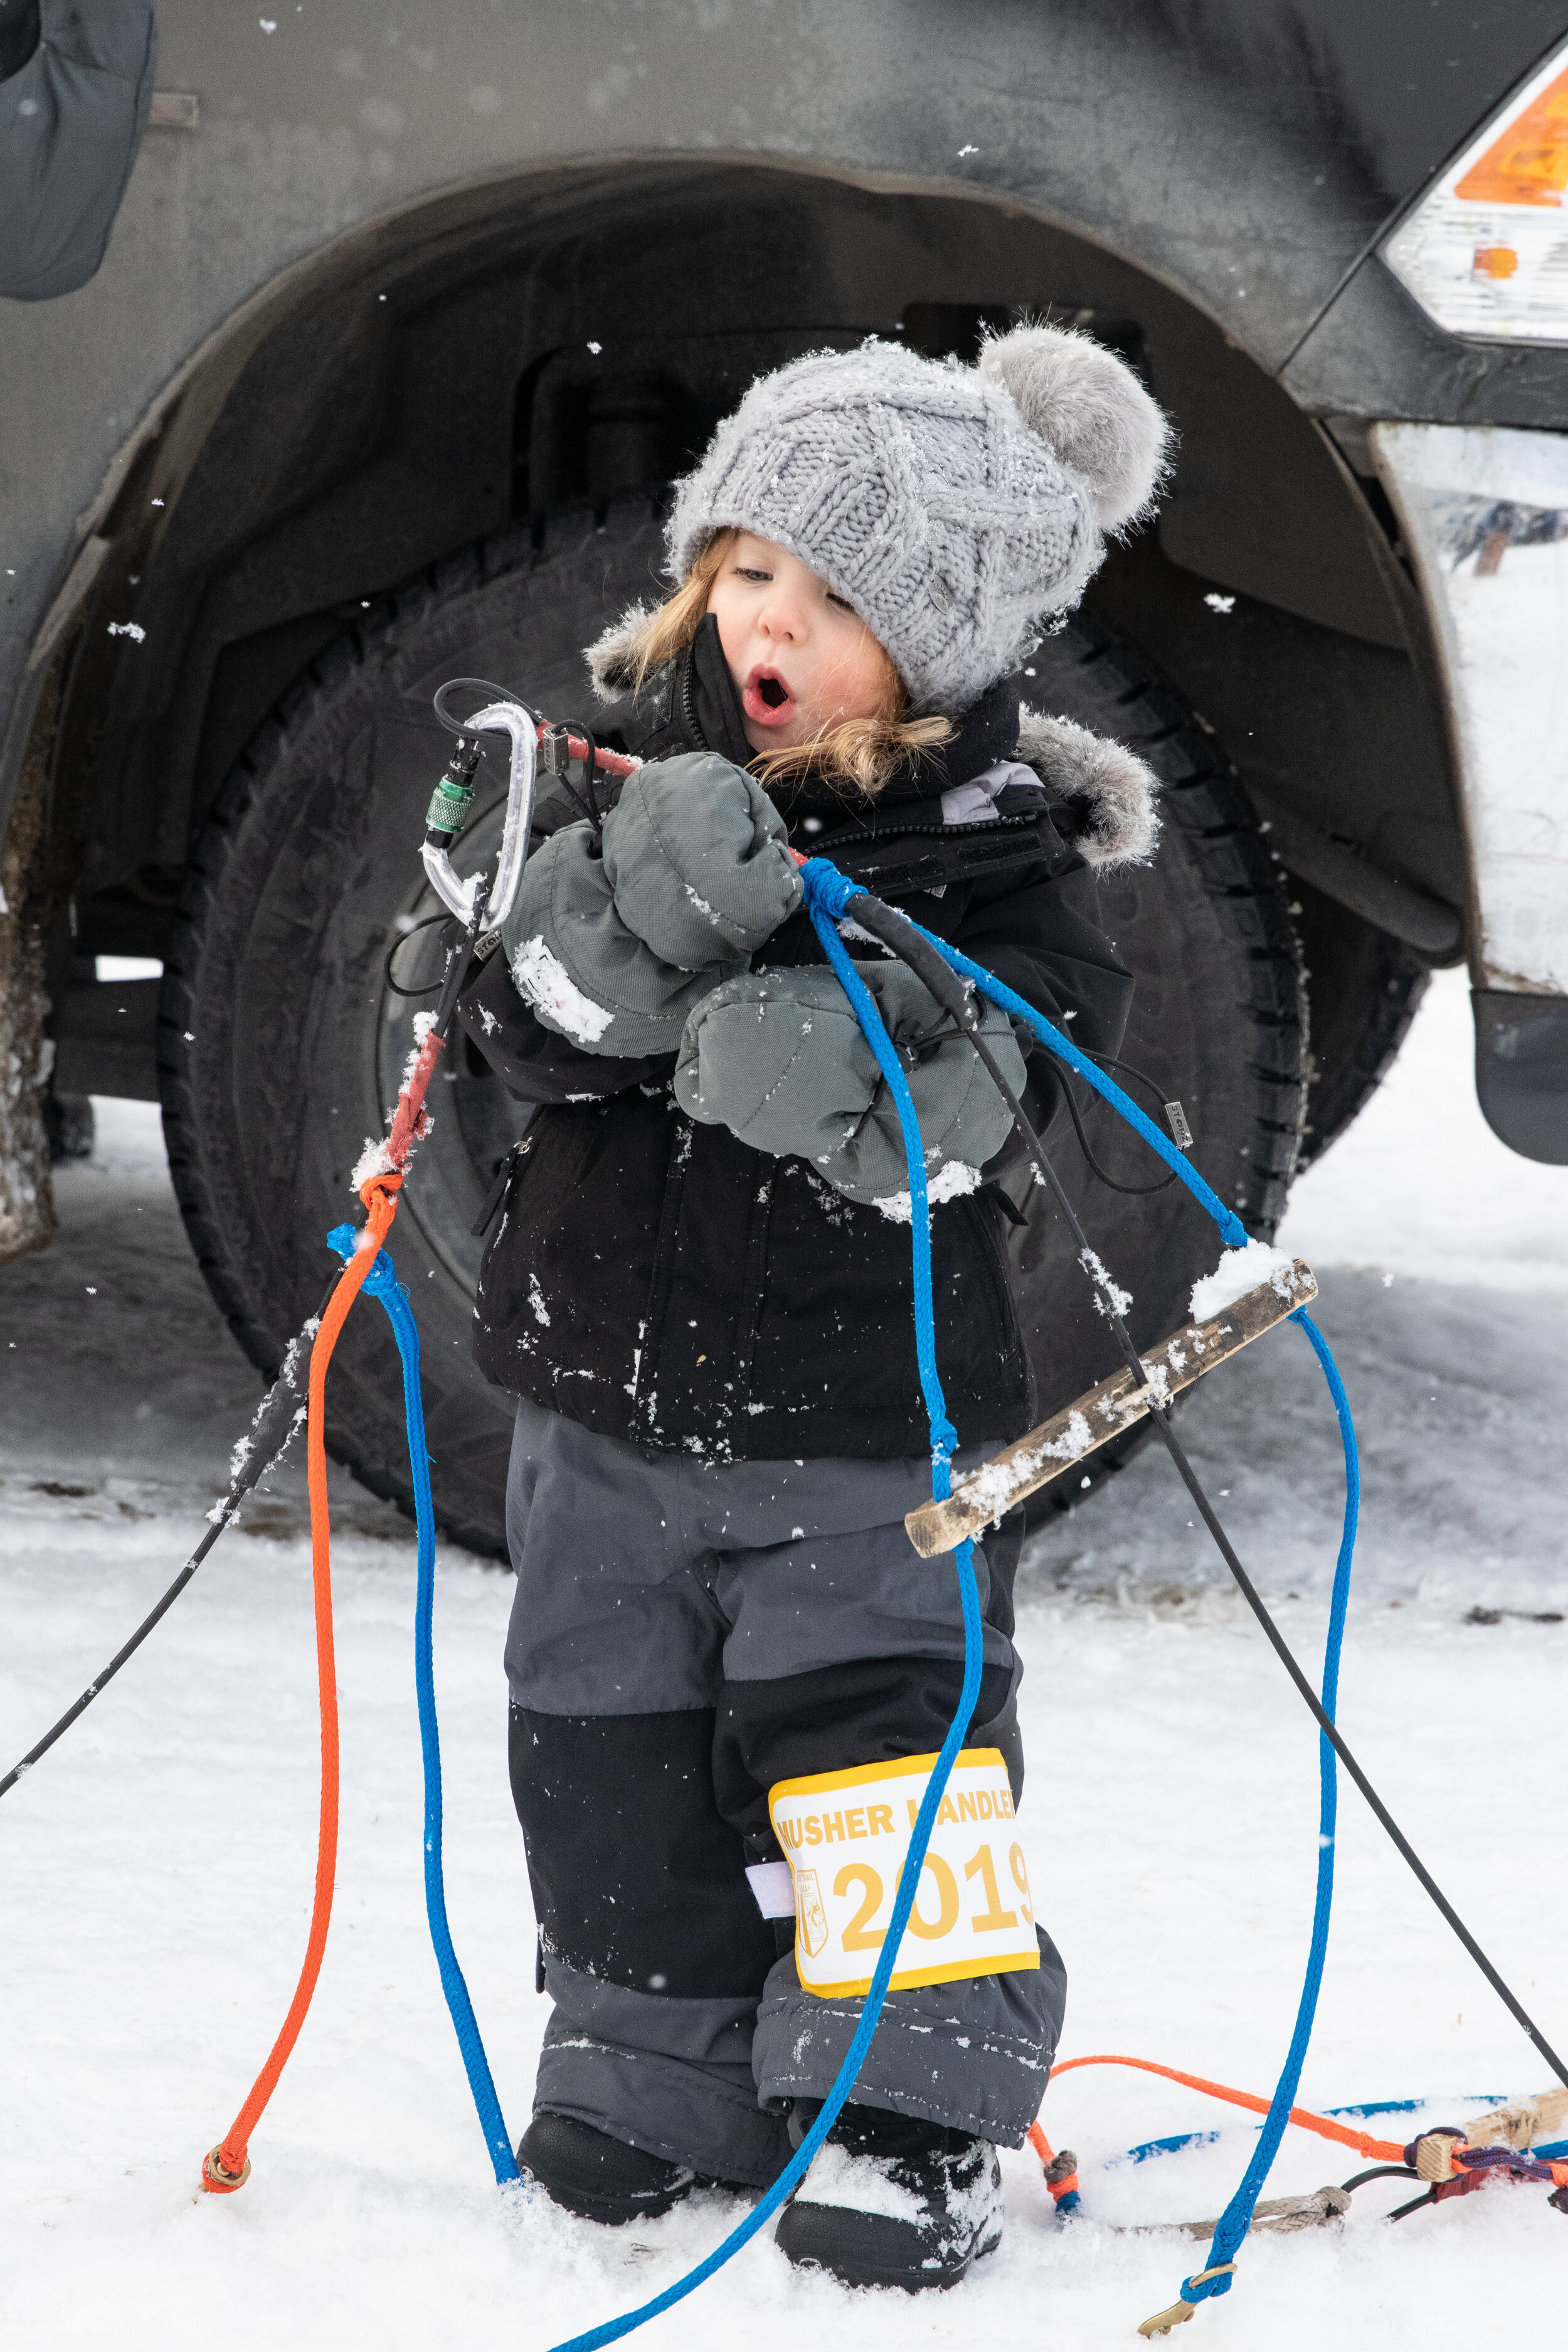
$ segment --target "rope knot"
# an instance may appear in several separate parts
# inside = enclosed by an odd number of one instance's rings
[[[384,1219],[383,1230],[389,1224],[395,1207],[395,1197],[403,1183],[404,1174],[401,1167],[380,1171],[365,1180],[359,1189],[360,1197],[373,1218],[379,1215]]]
[[[1167,2336],[1174,2326],[1190,2320],[1194,2315],[1198,2304],[1212,2295],[1228,2292],[1236,2266],[1233,2262],[1209,2267],[1183,2282],[1182,2297],[1177,2303],[1142,2323],[1137,2332],[1145,2338]]]
[[[377,1249],[370,1270],[361,1286],[365,1293],[388,1304],[395,1295],[407,1298],[407,1289],[398,1283],[393,1260],[385,1250]],[[362,1232],[345,1222],[331,1230],[327,1237],[328,1245],[336,1251],[348,1265],[353,1260],[362,1246]]]
[[[855,897],[865,894],[865,886],[849,880],[826,858],[812,857],[800,869],[806,906],[836,920],[843,915]]]

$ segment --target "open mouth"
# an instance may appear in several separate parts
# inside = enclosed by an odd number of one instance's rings
[[[772,727],[785,724],[795,709],[795,699],[785,680],[774,668],[760,665],[752,671],[742,690],[742,706],[748,719],[762,726]]]

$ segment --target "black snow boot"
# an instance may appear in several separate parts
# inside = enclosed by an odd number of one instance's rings
[[[848,2285],[893,2285],[910,2292],[954,2284],[1002,2240],[1004,2211],[1000,2170],[993,2145],[960,2130],[859,2105],[847,2104],[777,2226],[776,2242],[791,2263],[820,2266]],[[797,2147],[820,2108],[820,2100],[796,2101],[789,2121],[790,2135]]]
[[[614,2226],[666,2213],[700,2182],[694,2169],[651,2155],[570,2116],[542,2110],[535,2115],[518,2146],[517,2158],[521,2170],[539,2183],[554,2202],[579,2217]]]

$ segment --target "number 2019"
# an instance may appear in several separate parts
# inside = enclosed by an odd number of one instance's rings
[[[1017,1909],[1005,1909],[990,1849],[984,1843],[963,1867],[965,1881],[979,1878],[986,1907],[971,1916],[970,1926],[977,1934],[997,1934],[1017,1929],[1020,1912],[1026,1924],[1034,1924],[1022,1845],[1015,1841],[1009,1852],[1009,1867],[1017,1894]],[[883,1945],[886,1930],[869,1925],[885,1899],[882,1875],[868,1863],[846,1864],[834,1881],[833,1893],[841,1899],[858,1885],[863,1898],[843,1933],[842,1948],[847,1952],[877,1950]],[[941,1855],[927,1854],[922,1874],[930,1873],[937,1893],[938,1909],[934,1919],[922,1916],[918,1895],[908,1922],[910,1934],[932,1942],[947,1936],[957,1923],[962,1897],[952,1868]]]

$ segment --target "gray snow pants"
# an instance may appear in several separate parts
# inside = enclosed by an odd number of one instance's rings
[[[628,2143],[728,2181],[764,2184],[786,2161],[788,2103],[827,2094],[859,2017],[858,1999],[824,1999],[802,1990],[794,1963],[794,1919],[764,1916],[747,1868],[781,1858],[767,1816],[767,1791],[777,1780],[937,1749],[960,1697],[963,1643],[953,1556],[922,1561],[909,1544],[902,1515],[931,1491],[924,1460],[707,1463],[605,1437],[526,1401],[519,1405],[508,1495],[508,1535],[518,1583],[507,1642],[512,1789],[525,1838],[552,2013],[543,2041],[534,2105],[576,2116]],[[889,1994],[855,2098],[1019,2146],[1042,2098],[1064,2011],[1066,1972],[1043,1932],[1041,1967]],[[974,1551],[984,1623],[984,1675],[967,1744],[999,1747],[1021,1789],[1011,1590],[1021,1537],[1005,1528]]]

